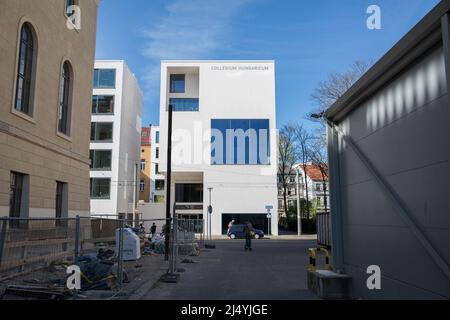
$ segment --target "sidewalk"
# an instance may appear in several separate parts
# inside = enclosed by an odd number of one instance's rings
[[[266,236],[262,239],[260,240],[315,240],[317,239],[317,235],[313,234],[315,235],[303,235],[299,237],[298,235],[274,235]],[[231,240],[228,236],[224,235],[217,236],[213,235],[211,240],[225,240],[229,239]]]

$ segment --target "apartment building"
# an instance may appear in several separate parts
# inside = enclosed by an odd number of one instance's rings
[[[70,17],[74,14],[67,1],[14,0],[0,2],[0,215],[14,217],[72,217],[76,215],[89,216],[89,135],[90,111],[86,107],[90,103],[92,88],[91,82],[94,62],[98,0],[79,0],[77,3],[82,13],[82,28],[77,30]]]
[[[275,63],[271,61],[163,61],[161,65],[161,84],[160,127],[161,137],[168,137],[168,112],[170,104],[173,110],[172,155],[172,174],[171,189],[171,208],[176,201],[176,211],[179,216],[193,218],[207,218],[208,206],[212,205],[211,223],[212,235],[225,234],[229,222],[233,219],[238,223],[252,222],[255,227],[274,234],[278,234],[277,199],[277,165],[275,99]],[[167,174],[167,139],[161,139],[160,172]],[[274,215],[268,216],[269,208]]]
[[[151,129],[151,154],[152,152],[151,161],[150,197],[152,202],[157,203],[163,203],[165,198],[165,176],[161,173],[160,168],[161,149],[160,144],[160,126],[152,126]]]
[[[137,202],[139,198],[139,177],[141,158],[141,125],[142,93],[137,80],[124,61],[96,61],[93,80],[91,131],[90,155],[91,159],[90,185],[91,215],[106,215],[126,217],[131,221],[133,212],[129,208],[128,204]]]
[[[146,203],[150,202],[151,197],[150,196],[151,192],[150,188],[151,184],[150,176],[151,178],[151,127],[143,127],[141,133],[141,147],[140,170],[139,195],[139,201]]]
[[[300,189],[300,199],[306,199],[306,195],[308,192],[308,198],[316,212],[328,212],[330,208],[328,174],[328,169],[326,166],[320,167],[318,165],[308,164],[305,167],[297,163],[287,175],[287,186],[286,191],[287,209],[296,207],[297,203],[297,189]],[[278,182],[278,209],[279,215],[284,216],[285,211],[284,196],[284,190],[281,176],[279,173]],[[297,168],[299,171],[299,181],[297,184]],[[305,175],[306,177],[306,184],[305,181]]]

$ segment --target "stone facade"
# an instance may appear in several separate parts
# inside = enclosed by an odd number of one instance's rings
[[[0,216],[9,216],[11,171],[27,175],[28,191],[28,210],[20,216],[39,217],[55,217],[56,187],[57,181],[67,183],[68,197],[68,216],[81,215],[89,215],[89,173],[90,111],[96,35],[96,23],[99,0],[78,0],[81,11],[81,30],[68,29],[65,1],[13,0],[15,1],[0,1],[0,200]],[[20,46],[20,32],[24,23],[31,25],[34,32],[34,49],[36,53],[34,64],[34,92],[30,102],[33,110],[32,117],[15,110],[14,106]],[[62,66],[65,61],[70,61],[73,73],[69,121],[70,132],[67,136],[59,133],[57,129]]]

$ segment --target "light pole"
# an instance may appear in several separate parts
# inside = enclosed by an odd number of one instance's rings
[[[296,185],[297,209],[297,220],[298,236],[300,236],[302,235],[301,224],[301,212],[300,193],[300,184],[299,171],[299,167],[297,167],[296,170]]]

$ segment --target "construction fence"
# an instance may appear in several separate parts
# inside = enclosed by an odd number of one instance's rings
[[[180,258],[197,255],[204,242],[204,220],[189,220],[179,219],[176,215],[172,220],[158,219],[134,220],[131,226],[128,220],[101,217],[53,218],[0,218],[0,294],[10,292],[19,295],[42,293],[42,298],[66,298],[68,294],[67,281],[69,275],[67,271],[70,266],[79,266],[81,273],[81,290],[111,290],[112,294],[121,291],[123,283],[128,280],[124,264],[124,255],[128,255],[130,247],[126,239],[131,234],[139,239],[138,260],[141,254],[166,254],[165,236],[167,220],[170,226],[169,249],[167,254],[169,259],[169,270]]]

